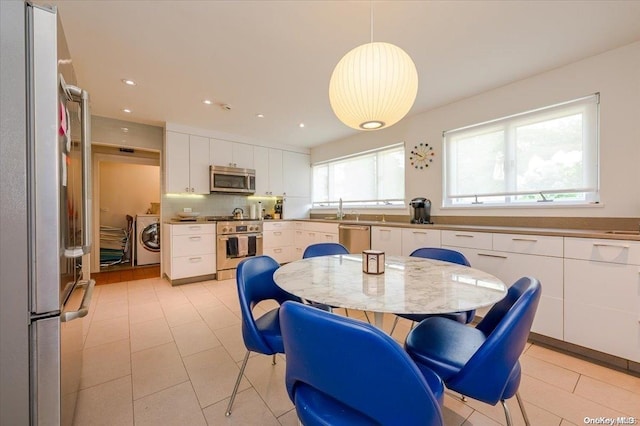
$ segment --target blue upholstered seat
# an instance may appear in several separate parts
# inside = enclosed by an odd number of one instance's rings
[[[296,302],[285,302],[280,309],[280,321],[286,356],[286,385],[289,396],[294,403],[299,418],[303,425],[444,425],[440,408],[444,387],[438,376],[424,368],[420,371],[400,345],[379,329],[369,324],[320,310]]]
[[[535,278],[523,277],[510,287],[505,298],[493,306],[484,318],[474,328],[446,318],[438,317],[429,318],[423,321],[408,334],[404,347],[417,365],[429,375],[433,370],[439,375],[449,389],[492,405],[502,402],[508,426],[512,424],[510,414],[505,400],[515,395],[522,412],[526,425],[530,424],[518,392],[521,374],[519,359],[527,340],[541,294],[541,285]]]
[[[256,352],[268,355],[273,355],[275,364],[275,354],[284,352],[278,312],[279,308],[274,309],[255,319],[251,310],[261,301],[273,299],[280,304],[288,300],[300,301],[300,299],[286,292],[278,287],[273,280],[273,274],[279,266],[278,262],[268,256],[257,256],[244,259],[238,266],[236,279],[242,319],[242,337],[247,350],[232,393],[226,412],[227,417],[231,414],[231,410],[237,391],[247,363],[250,352]]]

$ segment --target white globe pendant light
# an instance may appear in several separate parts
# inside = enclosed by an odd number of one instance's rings
[[[416,98],[418,86],[418,77],[416,67],[409,55],[402,49],[392,44],[383,42],[372,42],[354,48],[341,59],[335,68],[330,80],[329,95],[331,107],[338,118],[349,127],[360,130],[376,130],[391,126],[399,121],[409,112]]]

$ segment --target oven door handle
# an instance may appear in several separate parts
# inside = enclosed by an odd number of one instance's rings
[[[228,237],[224,237],[220,236],[219,238],[218,236],[218,240],[223,241],[228,241],[229,238]],[[262,235],[258,234],[254,235],[247,235],[250,236],[255,236],[256,239],[262,239],[263,237]]]

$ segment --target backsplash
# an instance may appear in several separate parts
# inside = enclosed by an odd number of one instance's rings
[[[191,208],[193,212],[199,212],[203,216],[230,216],[233,210],[238,207],[243,209],[245,215],[248,217],[250,213],[250,205],[260,202],[265,210],[265,214],[273,214],[273,210],[277,199],[276,197],[260,197],[241,195],[210,194],[212,195],[163,195],[162,216],[162,220],[168,220],[176,216],[178,212],[182,212],[184,208]]]

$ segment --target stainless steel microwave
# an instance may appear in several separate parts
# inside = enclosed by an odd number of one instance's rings
[[[210,192],[245,194],[251,194],[255,193],[255,170],[231,167],[210,165]]]

